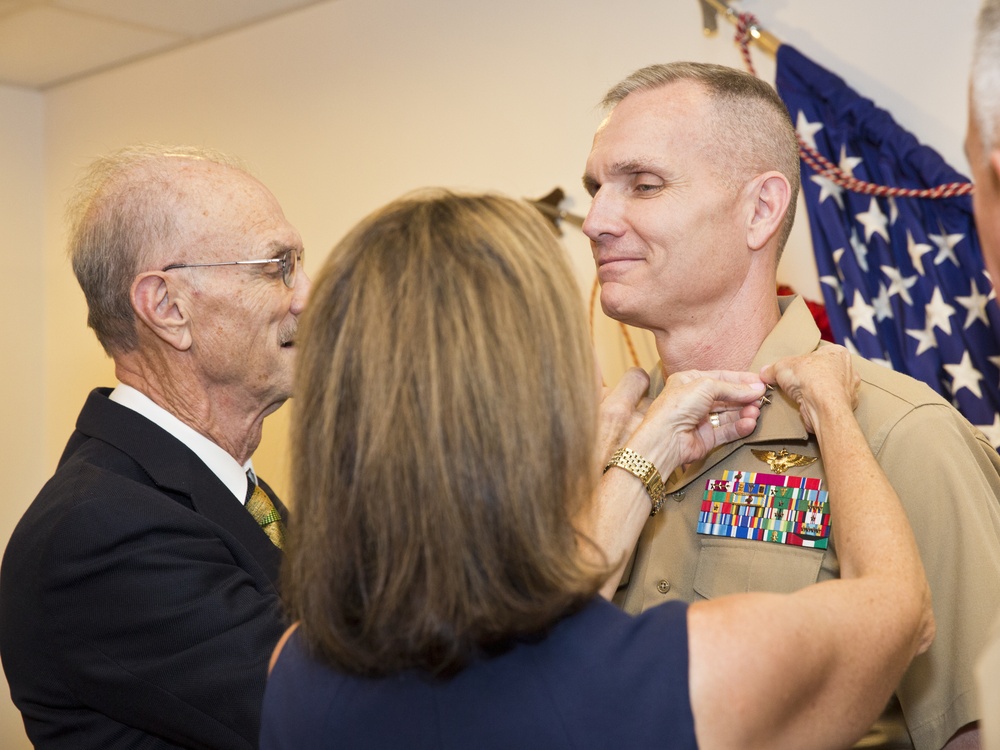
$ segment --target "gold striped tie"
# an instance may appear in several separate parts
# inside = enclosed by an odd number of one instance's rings
[[[246,505],[248,510],[274,545],[282,550],[285,543],[285,528],[280,515],[267,494],[258,486],[254,486],[253,492]]]

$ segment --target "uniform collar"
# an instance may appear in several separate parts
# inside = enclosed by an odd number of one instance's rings
[[[745,438],[718,447],[701,461],[690,464],[684,469],[678,468],[667,481],[667,492],[673,492],[685,486],[745,444],[803,442],[810,438],[802,422],[797,406],[778,389],[767,391],[771,403],[764,405],[755,431]],[[778,298],[781,318],[765,339],[754,358],[749,370],[756,373],[764,366],[784,357],[810,353],[820,344],[820,333],[804,301],[798,296]],[[650,387],[658,392],[664,387],[661,374]]]

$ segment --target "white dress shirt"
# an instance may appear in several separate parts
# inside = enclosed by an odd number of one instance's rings
[[[252,458],[242,465],[224,449],[183,422],[154,402],[144,394],[134,388],[124,384],[119,384],[108,397],[113,401],[134,411],[148,419],[169,433],[194,452],[233,494],[241,504],[245,504],[248,488],[247,470],[252,470]]]

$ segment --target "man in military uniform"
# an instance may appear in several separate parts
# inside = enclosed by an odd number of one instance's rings
[[[596,134],[583,181],[594,199],[583,228],[591,240],[606,314],[653,332],[662,365],[652,378],[651,395],[658,393],[664,377],[681,370],[758,369],[782,357],[805,354],[820,345],[820,334],[803,300],[776,296],[776,267],[792,223],[799,178],[797,146],[788,112],[772,88],[752,76],[722,66],[677,63],[641,69],[611,89],[603,103],[611,110]],[[858,358],[854,365],[862,380],[857,417],[873,452],[907,508],[932,588],[938,635],[931,649],[914,661],[896,692],[907,721],[901,736],[919,750],[979,746],[973,664],[984,643],[990,619],[1000,605],[1000,458],[987,440],[950,405],[924,384]],[[815,440],[803,426],[797,406],[782,392],[771,391],[763,401],[757,429],[748,437],[715,449],[705,460],[682,468],[667,480],[667,501],[645,526],[615,599],[635,613],[672,597],[691,601],[745,591],[789,592],[839,575],[834,531],[823,520],[824,463]],[[812,484],[815,502],[777,507],[769,489]],[[753,634],[756,648],[780,648],[781,634]],[[721,492],[706,492],[708,482],[723,482]]]

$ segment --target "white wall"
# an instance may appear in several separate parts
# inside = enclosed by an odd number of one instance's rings
[[[42,375],[45,370],[43,341],[45,302],[45,267],[42,206],[44,198],[43,168],[44,100],[40,93],[0,86],[0,237],[2,241],[0,272],[0,349],[5,361],[0,370],[0,390],[4,395],[0,403],[0,464],[3,468],[4,483],[0,519],[0,544],[5,546],[16,523],[31,497],[45,480],[47,470],[43,426],[44,393]],[[20,716],[10,701],[5,681],[0,688],[0,746],[12,750],[30,747],[25,740]]]
[[[579,180],[599,113],[595,106],[608,86],[638,67],[653,62],[686,59],[742,65],[724,20],[719,38],[704,38],[697,0],[507,0],[485,3],[462,0],[336,0],[210,41],[52,90],[45,94],[44,126],[12,124],[13,142],[32,129],[34,150],[44,150],[45,198],[18,197],[44,216],[44,241],[28,243],[44,255],[44,283],[23,314],[5,316],[5,325],[24,325],[8,352],[44,341],[44,358],[28,357],[22,379],[41,387],[47,409],[43,420],[45,472],[51,470],[89,388],[112,382],[113,371],[86,327],[84,304],[63,254],[62,207],[77,170],[97,154],[139,139],[207,144],[244,156],[276,195],[306,241],[308,268],[315,272],[329,248],[361,216],[404,191],[427,185],[496,190],[537,198],[558,184],[569,193],[574,211],[585,212],[588,202]],[[954,0],[931,13],[909,0],[843,0],[837,3],[745,0],[767,28],[846,79],[964,171],[965,85],[976,0]],[[800,221],[785,256],[780,275],[807,296],[819,297],[804,221]],[[283,410],[270,420],[256,464],[280,491],[286,486]],[[612,380],[627,361],[614,325],[599,324],[603,366]],[[575,229],[567,228],[566,244],[586,290],[594,276],[586,240]],[[16,434],[39,414],[15,414],[4,432]],[[773,81],[774,61],[755,51],[760,75]],[[33,492],[10,497],[8,511],[18,516]],[[20,482],[38,486],[38,470],[30,469]],[[648,363],[653,355],[647,341],[640,341],[641,356]],[[0,132],[0,156],[8,132]]]

